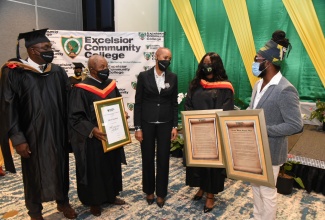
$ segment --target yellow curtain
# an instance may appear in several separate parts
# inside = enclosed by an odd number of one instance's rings
[[[4,164],[4,159],[2,154],[1,147],[0,148],[0,166],[3,166]]]
[[[246,0],[222,0],[225,7],[234,35],[240,51],[241,55],[250,83],[252,87],[258,79],[257,77],[253,76],[252,71],[252,65],[253,59],[256,53],[253,36],[249,18],[246,2]]]
[[[198,28],[193,12],[191,5],[189,1],[190,0],[171,0],[171,2],[174,8],[180,22],[186,35],[194,54],[198,62],[199,62],[204,55],[205,55],[205,51],[204,47]]]
[[[325,42],[323,33],[316,13],[313,4],[311,0],[282,0],[294,25],[301,39],[312,62],[321,80],[324,87],[325,87],[325,64],[324,60],[325,48]]]

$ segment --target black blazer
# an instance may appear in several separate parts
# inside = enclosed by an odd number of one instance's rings
[[[141,126],[141,121],[152,122],[166,122],[173,121],[173,126],[177,127],[178,123],[178,104],[177,100],[178,94],[178,83],[176,74],[169,71],[165,71],[165,82],[166,88],[161,90],[160,94],[156,84],[154,72],[154,67],[146,71],[140,73],[138,77],[137,82],[134,110],[134,127]]]

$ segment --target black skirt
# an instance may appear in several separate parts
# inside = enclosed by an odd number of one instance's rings
[[[186,185],[188,185],[191,187],[198,187],[208,193],[211,193],[216,194],[224,190],[224,184],[226,176],[226,172],[224,168],[214,168],[194,167],[186,167]]]

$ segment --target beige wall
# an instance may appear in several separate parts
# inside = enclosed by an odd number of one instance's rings
[[[115,0],[115,32],[127,32],[148,31],[159,31],[159,0]]]
[[[0,0],[0,63],[1,65],[10,58],[16,57],[16,49],[17,37],[19,33],[27,32],[36,29],[47,28],[57,30],[83,30],[82,11],[82,0]],[[159,0],[115,0],[115,28],[116,32],[156,31],[159,29]],[[27,57],[23,42],[20,45],[22,58]]]
[[[31,31],[34,29],[40,29],[44,28],[64,30],[82,30],[82,7],[81,0],[8,0],[0,0],[0,61],[1,65],[7,60],[16,56],[16,47],[17,37],[19,33]],[[26,57],[26,53],[24,53],[24,43],[21,44],[22,54],[22,58]]]

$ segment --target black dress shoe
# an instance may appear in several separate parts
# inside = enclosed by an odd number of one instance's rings
[[[90,206],[90,211],[92,215],[96,216],[100,216],[101,214],[101,207],[99,206]]]
[[[153,204],[154,200],[155,199],[149,199],[147,198],[146,200],[148,204],[149,205]]]
[[[156,202],[158,206],[158,207],[163,208],[164,204],[165,204],[165,200],[159,197],[160,199],[157,198]],[[161,201],[158,201],[159,200]]]
[[[204,206],[204,213],[206,213],[212,211],[213,207],[211,208],[207,208],[209,207]]]
[[[152,194],[148,195],[147,193],[146,200],[148,204],[149,205],[153,204],[154,200],[154,195]]]
[[[63,212],[63,214],[66,218],[70,219],[74,219],[77,218],[78,215],[75,211],[71,206],[69,203],[64,203],[66,204],[57,204],[57,209],[59,212]]]
[[[195,201],[201,200],[203,196],[194,195],[196,196],[193,197],[193,200],[197,200]]]
[[[202,189],[199,189],[199,190],[195,195],[193,198],[193,200],[196,200],[197,201],[202,199],[204,192]]]
[[[203,209],[204,213],[206,213],[212,211],[213,207],[214,206],[210,207],[207,207],[205,204],[204,207],[204,211]],[[214,197],[207,197],[206,199],[208,200],[209,199],[214,200]]]

